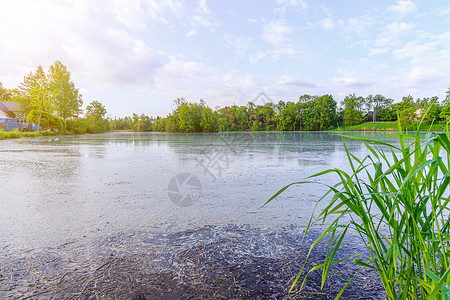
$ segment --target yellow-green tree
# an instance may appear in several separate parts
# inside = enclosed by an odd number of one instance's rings
[[[45,111],[50,113],[53,111],[52,102],[52,97],[54,97],[54,93],[50,87],[50,82],[41,65],[39,65],[34,73],[32,72],[25,76],[23,82],[15,92],[15,96],[14,99],[19,101],[22,115],[26,116],[33,110],[39,111],[38,124],[38,131],[40,126],[42,115]]]
[[[49,87],[52,91],[53,94],[52,101],[53,106],[57,115],[64,120],[72,117],[77,116],[83,103],[81,95],[71,79],[71,75],[66,66],[57,60],[50,68],[48,72],[49,83]]]
[[[92,119],[93,126],[94,125],[96,120],[97,122],[102,121],[104,117],[106,114],[106,108],[98,101],[93,101],[87,106],[86,110],[86,114],[88,117]]]

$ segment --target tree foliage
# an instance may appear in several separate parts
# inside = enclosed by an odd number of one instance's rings
[[[7,90],[9,89],[4,88],[2,83],[0,81],[0,101],[10,101],[12,94],[11,96],[11,91]]]
[[[28,114],[27,118],[27,122],[30,123],[37,124],[42,127],[42,128],[60,132],[64,130],[64,121],[60,118],[47,112],[38,110],[33,110]]]
[[[86,108],[86,114],[91,121],[94,126],[97,120],[97,122],[104,120],[103,119],[106,114],[106,108],[98,101],[92,101]]]
[[[364,102],[364,98],[360,97],[358,97],[354,94],[349,94],[351,95],[346,96],[344,100],[343,101],[344,110],[343,111],[343,116],[344,124],[347,125],[356,125],[362,123],[363,119],[364,119],[361,110],[361,106],[363,106]]]
[[[102,132],[109,129],[109,122],[103,119],[106,111],[100,102],[96,101],[96,105],[92,106],[89,116],[95,116],[90,118],[91,124],[80,118],[82,111],[83,100],[79,90],[71,79],[71,75],[67,68],[61,62],[57,61],[49,68],[47,75],[40,64],[35,71],[30,73],[24,77],[23,82],[16,88],[9,91],[10,97],[10,101],[16,101],[19,105],[19,109],[16,113],[18,118],[30,120],[44,128],[62,131],[66,130],[73,133],[96,132]],[[62,121],[62,129],[59,128],[59,124],[51,124],[49,117],[53,115]],[[36,117],[36,111],[40,114]],[[98,120],[99,125],[95,124]]]
[[[64,66],[61,62],[57,61],[50,67],[48,74],[50,88],[53,92],[52,103],[56,114],[64,120],[70,118],[79,116],[80,108],[83,103],[82,97],[75,85],[70,77],[71,75],[66,66]]]

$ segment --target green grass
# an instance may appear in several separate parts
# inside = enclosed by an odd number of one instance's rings
[[[449,132],[429,133],[424,137],[418,129],[413,135],[404,134],[399,124],[398,133],[394,137],[399,139],[400,146],[360,137],[346,137],[363,142],[371,154],[361,159],[349,152],[343,139],[351,172],[346,172],[339,169],[329,169],[311,176],[312,178],[331,173],[336,174],[341,180],[335,185],[327,185],[330,191],[316,203],[324,203],[325,207],[316,217],[312,216],[306,231],[314,224],[324,224],[331,221],[322,234],[311,246],[307,259],[313,247],[327,236],[331,236],[330,246],[324,262],[314,267],[305,274],[305,264],[291,286],[291,292],[295,287],[303,288],[309,273],[315,270],[322,269],[322,288],[326,280],[332,265],[343,260],[335,260],[335,256],[346,234],[355,233],[362,239],[369,253],[367,256],[353,256],[345,259],[353,259],[356,265],[377,270],[388,299],[450,299],[450,221],[449,217],[450,151]],[[263,205],[270,202],[292,185],[314,183],[307,180],[290,184],[279,191]],[[340,297],[346,286],[336,298]]]
[[[0,130],[0,140],[8,139],[12,139],[26,137],[33,137],[46,136],[50,136],[57,135],[57,133],[52,131],[20,131],[16,130],[12,131],[6,131]]]
[[[366,122],[356,125],[348,126],[342,125],[334,131],[397,131],[398,127],[397,122]],[[442,124],[420,124],[420,131],[442,131],[442,128],[446,126]],[[414,124],[410,129],[417,130],[418,124]]]

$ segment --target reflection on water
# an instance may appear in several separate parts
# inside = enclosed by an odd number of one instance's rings
[[[40,138],[0,141],[0,175],[2,184],[0,198],[0,242],[5,248],[18,249],[52,247],[73,239],[95,238],[99,236],[132,230],[169,232],[206,225],[247,224],[259,227],[273,227],[306,223],[315,202],[325,189],[318,185],[293,187],[268,206],[257,211],[259,207],[279,189],[290,182],[298,181],[327,168],[346,168],[346,159],[341,137],[327,133],[273,132],[238,133],[172,134],[164,133],[111,133],[98,135],[66,136],[54,142],[45,137]],[[167,186],[171,179],[179,173],[192,173],[200,180],[202,187],[202,196],[192,207],[178,207],[169,200]],[[360,142],[348,140],[347,147],[356,155],[361,157],[368,154]],[[330,183],[336,180],[332,175],[320,178],[324,182]]]

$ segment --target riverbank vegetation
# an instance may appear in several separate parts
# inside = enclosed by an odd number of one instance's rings
[[[0,101],[17,102],[16,110],[13,112],[19,121],[36,124],[38,130],[43,129],[65,134],[99,133],[109,131],[109,121],[105,119],[106,111],[105,107],[98,101],[92,101],[86,108],[84,115],[82,107],[84,100],[79,90],[71,79],[71,75],[67,68],[61,62],[57,61],[49,68],[47,74],[40,64],[35,71],[25,76],[23,81],[17,88],[9,89],[4,88],[0,82]],[[1,133],[0,138],[3,136],[29,136],[34,134],[22,133]]]
[[[322,287],[327,279],[331,265],[343,261],[335,256],[345,236],[354,232],[362,239],[368,251],[368,256],[353,256],[346,259],[354,259],[355,264],[362,267],[376,270],[383,284],[388,299],[447,299],[450,292],[450,229],[448,188],[450,183],[450,142],[448,133],[430,133],[423,137],[418,129],[414,135],[404,135],[399,119],[399,133],[391,138],[399,138],[400,146],[375,140],[355,137],[344,137],[360,140],[372,154],[365,157],[358,157],[349,152],[343,139],[351,172],[338,169],[329,169],[311,176],[310,179],[333,172],[340,179],[338,184],[329,186],[329,192],[317,203],[326,202],[325,208],[316,217],[312,217],[307,230],[315,223],[321,224],[330,223],[310,249],[327,236],[331,236],[331,242],[324,262],[310,269],[305,276],[303,267],[290,288],[292,292],[298,284],[301,290],[312,271],[322,269]],[[307,184],[308,180],[288,185],[273,196],[266,204],[270,202],[289,187],[295,184]],[[331,201],[325,196],[329,194],[333,195]],[[430,106],[428,113],[434,110]],[[428,114],[421,118],[426,120]]]
[[[249,131],[318,131],[338,129],[347,130],[396,130],[396,121],[400,121],[404,129],[411,130],[417,129],[418,121],[425,110],[431,108],[421,127],[422,130],[429,130],[431,124],[435,124],[432,130],[438,130],[450,120],[450,88],[443,102],[439,103],[438,97],[419,98],[414,100],[412,96],[403,97],[401,101],[397,103],[392,99],[379,95],[363,97],[351,94],[338,104],[331,95],[322,95],[316,96],[306,95],[300,96],[298,102],[286,101],[259,103],[249,102],[245,105],[240,106],[234,105],[222,107],[210,108],[202,99],[198,103],[190,102],[184,98],[179,98],[174,101],[175,109],[165,118],[158,117],[155,119],[142,114],[123,118],[117,118],[110,120],[110,127],[114,130],[185,132]]]
[[[398,131],[398,122],[364,122],[359,124],[346,126],[347,125],[341,125],[333,131],[389,131],[393,132]],[[419,125],[419,123],[415,123],[413,122],[409,128],[414,131],[418,129],[422,131],[442,131],[445,127],[444,120],[443,120],[436,123],[423,123]]]
[[[10,132],[0,130],[0,140],[6,139],[10,139],[26,137],[31,137],[48,136],[52,136],[57,135],[57,133],[52,131],[18,131],[20,130],[8,131]]]

